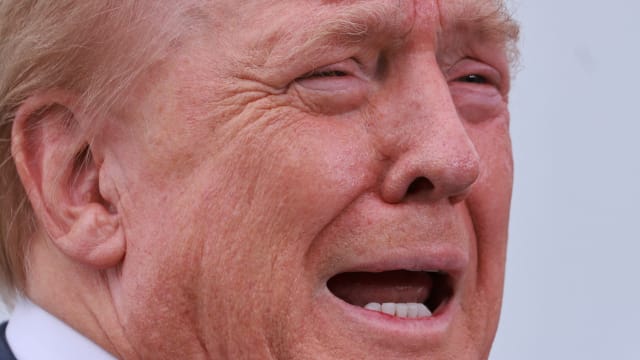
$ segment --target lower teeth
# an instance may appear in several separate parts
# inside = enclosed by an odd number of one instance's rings
[[[385,313],[385,314],[402,318],[425,318],[433,316],[428,308],[424,304],[418,303],[368,303],[364,308],[368,310],[380,312]]]

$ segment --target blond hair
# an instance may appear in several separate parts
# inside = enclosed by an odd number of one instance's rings
[[[0,293],[4,301],[11,304],[18,292],[25,290],[27,267],[25,260],[28,249],[28,239],[36,229],[36,220],[16,170],[11,154],[11,136],[13,119],[17,110],[25,99],[37,92],[48,89],[63,89],[77,93],[85,106],[96,115],[108,111],[124,100],[135,82],[142,74],[165,57],[172,45],[177,43],[181,33],[186,27],[177,14],[176,2],[151,1],[73,0],[0,0]]]

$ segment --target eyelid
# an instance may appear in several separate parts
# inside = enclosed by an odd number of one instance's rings
[[[350,58],[346,60],[340,61],[326,66],[318,67],[307,73],[295,79],[291,84],[292,94],[301,99],[305,107],[316,113],[331,114],[338,114],[354,110],[363,104],[368,94],[369,83],[361,66],[356,60]],[[327,72],[339,72],[343,74],[339,76],[317,76]]]
[[[328,65],[321,66],[310,71],[297,79],[304,79],[319,75],[323,73],[336,72],[343,73],[346,75],[358,75],[361,73],[361,69],[360,64],[355,60],[349,57],[349,59]]]
[[[321,92],[330,92],[334,94],[357,91],[361,91],[364,84],[365,76],[360,64],[355,60],[349,57],[349,59],[325,66],[319,67],[295,79],[295,84],[310,91]],[[324,73],[333,73],[340,73],[336,75],[321,75]]]
[[[499,70],[494,67],[479,60],[471,58],[464,58],[456,63],[448,69],[447,74],[449,81],[457,81],[469,75],[478,75],[483,77],[488,80],[488,85],[494,86],[500,90],[504,89],[503,77]]]

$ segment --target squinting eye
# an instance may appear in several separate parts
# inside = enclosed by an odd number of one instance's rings
[[[347,76],[347,73],[343,71],[335,70],[327,70],[323,71],[315,71],[308,74],[303,77],[303,79],[313,78],[334,77],[342,77]]]
[[[480,75],[474,74],[469,74],[471,75],[466,75],[457,79],[457,81],[474,84],[488,84],[491,82],[485,77]]]
[[[293,81],[292,85],[296,96],[301,97],[305,105],[315,112],[327,114],[336,114],[351,111],[357,108],[363,104],[368,94],[368,86],[369,82],[360,65],[358,62],[351,58],[345,60],[315,69],[306,73]]]

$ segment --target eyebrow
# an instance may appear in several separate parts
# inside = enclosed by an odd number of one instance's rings
[[[447,5],[440,5],[441,15],[438,33],[438,41],[444,35],[458,37],[464,37],[468,41],[504,46],[510,62],[515,62],[517,55],[516,45],[519,38],[520,27],[509,12],[503,0],[493,0],[479,1],[473,0],[454,3],[447,0],[442,0]],[[379,4],[362,4],[347,8],[338,16],[316,26],[315,36],[309,39],[305,45],[312,48],[323,43],[352,45],[361,43],[380,34],[400,40],[412,29],[412,11],[404,11],[398,8],[407,2],[400,2],[386,1],[384,5]],[[389,16],[406,17],[390,19]],[[444,11],[448,11],[446,16],[442,16]],[[328,2],[341,2],[333,0]]]
[[[327,20],[311,26],[309,34],[313,34],[301,46],[301,48],[315,48],[334,45],[358,45],[380,36],[393,39],[402,37],[410,31],[412,13],[399,9],[402,5],[406,6],[406,2],[385,1],[384,3],[368,3],[342,7],[338,16],[332,16]],[[338,1],[327,1],[337,3]]]
[[[516,43],[519,37],[520,28],[518,24],[509,13],[503,0],[489,0],[485,1],[467,1],[460,4],[452,5],[451,14],[443,19],[445,22],[441,24],[442,31],[445,33],[451,32],[465,34],[470,34],[483,41],[489,41],[507,44]]]

